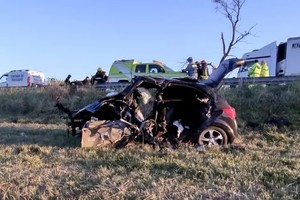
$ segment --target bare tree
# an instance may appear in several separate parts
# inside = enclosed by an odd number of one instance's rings
[[[231,25],[231,38],[227,45],[226,44],[223,31],[221,34],[222,46],[222,52],[223,54],[221,58],[220,63],[228,56],[229,56],[231,50],[240,42],[247,36],[252,35],[251,32],[255,25],[253,26],[249,29],[243,32],[242,33],[239,29],[239,24],[241,20],[241,10],[246,0],[211,0],[218,5],[216,6],[217,11],[221,12],[229,21]]]

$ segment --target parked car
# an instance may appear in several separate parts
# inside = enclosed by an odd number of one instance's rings
[[[78,110],[71,111],[63,106],[58,99],[56,106],[61,110],[68,114],[70,120],[67,124],[71,130],[73,135],[82,134],[82,147],[99,146],[103,146],[107,144],[112,144],[118,147],[124,147],[129,141],[141,142],[162,147],[169,145],[173,148],[177,148],[182,143],[191,143],[197,145],[220,146],[226,145],[232,143],[238,137],[236,117],[235,109],[222,97],[218,94],[216,89],[226,74],[242,64],[243,61],[236,59],[232,59],[223,61],[207,80],[203,81],[199,81],[186,78],[167,79],[148,76],[137,76],[133,80],[124,90],[117,94],[112,96],[102,98]]]

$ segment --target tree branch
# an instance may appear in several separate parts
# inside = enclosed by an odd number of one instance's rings
[[[213,0],[213,2],[217,5],[216,9],[226,17],[229,21],[231,26],[231,30],[232,34],[231,33],[231,38],[229,41],[227,48],[226,49],[225,37],[224,39],[224,35],[223,31],[221,34],[222,48],[222,52],[223,54],[221,58],[220,63],[229,55],[231,50],[240,42],[246,37],[250,35],[252,30],[255,26],[255,25],[246,31],[243,32],[243,33],[238,30],[239,25],[241,18],[241,10],[246,0],[233,0],[229,3],[227,3],[231,0]]]
[[[225,54],[226,48],[226,47],[223,31],[221,34],[222,45],[223,49],[223,54]]]

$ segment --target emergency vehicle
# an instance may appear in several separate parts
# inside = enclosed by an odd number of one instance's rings
[[[265,60],[269,68],[270,77],[271,76],[275,77],[280,76],[291,76],[300,75],[300,37],[295,37],[291,38],[288,38],[286,42],[282,42],[278,46],[275,41],[259,49],[244,54],[241,58],[246,60],[246,65],[240,68],[237,75],[239,77],[248,77],[248,68],[253,64],[255,60],[262,61],[260,60]]]
[[[41,72],[25,69],[21,70],[13,70],[7,73],[3,74],[0,78],[0,87],[20,87],[39,86],[46,85],[45,80],[45,75]]]
[[[109,77],[109,82],[129,82],[136,76],[150,76],[164,78],[180,78],[185,77],[187,76],[185,72],[175,71],[170,68],[161,62],[155,60],[152,62],[146,63],[148,62],[140,62],[133,60],[135,59],[131,59],[129,60],[118,60],[114,61],[111,67],[108,75]]]

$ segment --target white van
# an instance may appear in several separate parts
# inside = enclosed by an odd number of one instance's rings
[[[7,73],[3,74],[0,78],[0,87],[22,87],[39,86],[46,85],[45,80],[45,75],[41,72],[25,69],[23,70],[13,70]]]

